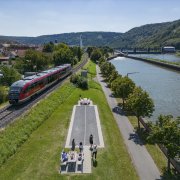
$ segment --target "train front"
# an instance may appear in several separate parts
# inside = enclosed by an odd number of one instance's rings
[[[20,95],[21,97],[21,92],[23,88],[24,84],[22,80],[15,82],[11,85],[9,92],[8,99],[9,97],[9,103],[12,104],[18,104],[19,103]]]

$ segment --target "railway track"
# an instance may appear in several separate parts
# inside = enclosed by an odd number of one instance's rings
[[[25,112],[29,109],[39,101],[44,98],[50,93],[59,87],[69,76],[67,76],[62,80],[54,84],[53,86],[49,87],[44,91],[39,94],[38,95],[38,96],[21,105],[16,106],[12,105],[8,105],[2,109],[0,111],[0,128],[2,128],[6,127],[9,123],[13,121],[18,117],[19,117]],[[72,73],[76,73],[79,70],[87,63],[88,59],[89,58],[85,57],[82,63],[72,69]]]

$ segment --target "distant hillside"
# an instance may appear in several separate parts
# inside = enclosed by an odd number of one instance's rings
[[[176,47],[178,49],[180,49],[180,20],[177,20],[177,21],[161,23],[143,25],[143,26],[133,28],[125,33],[109,32],[87,32],[69,33],[50,35],[46,35],[35,37],[22,37],[4,36],[0,36],[0,42],[5,40],[9,41],[13,41],[25,44],[43,44],[48,42],[57,40],[59,42],[64,42],[70,45],[79,45],[79,41],[80,35],[82,35],[83,43],[84,46],[109,46],[115,48],[125,48],[144,47],[146,48],[151,47],[159,47],[167,45],[172,45]]]
[[[118,48],[117,47],[121,48],[128,47],[126,48],[133,47],[141,47],[145,48],[152,47],[159,47],[167,45],[171,45],[176,46],[176,48],[180,49],[180,20],[179,20],[172,22],[160,23],[154,24],[150,24],[134,28],[125,33],[110,44],[111,48],[112,47]]]
[[[69,33],[50,35],[46,35],[35,37],[22,37],[4,36],[0,36],[0,41],[3,40],[5,40],[17,42],[25,44],[43,44],[52,41],[53,43],[56,39],[59,42],[64,42],[70,45],[79,45],[80,41],[80,35],[82,35],[83,43],[84,46],[105,46],[111,43],[123,33],[109,32],[79,32],[77,33]]]

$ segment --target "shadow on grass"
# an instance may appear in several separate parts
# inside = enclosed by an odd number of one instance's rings
[[[163,174],[161,176],[162,180],[179,180],[180,178],[180,174],[177,174],[174,169],[171,169],[171,171],[167,171],[166,167],[165,169],[164,167]]]
[[[97,167],[98,165],[98,163],[96,159],[92,158],[92,163],[93,167]]]

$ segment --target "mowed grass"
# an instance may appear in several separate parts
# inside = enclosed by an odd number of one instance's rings
[[[149,144],[146,142],[144,142],[146,147],[148,151],[152,157],[154,161],[161,173],[163,172],[167,165],[167,160],[165,156],[162,151],[161,151],[157,145]],[[136,130],[137,128],[137,118],[134,116],[128,116],[129,119],[132,125]],[[143,128],[142,124],[141,127],[142,128]]]
[[[90,79],[91,88],[85,91],[77,88],[72,91],[71,95],[67,97],[62,104],[58,106],[50,116],[34,131],[26,142],[18,149],[16,153],[3,164],[0,169],[0,179],[70,179],[113,179],[117,180],[121,179],[125,180],[128,179],[132,180],[138,178],[120,133],[106,100],[103,92],[99,84]],[[98,107],[101,123],[105,145],[105,148],[98,150],[97,166],[92,168],[92,173],[88,175],[62,175],[59,173],[60,161],[60,153],[64,147],[68,130],[71,115],[72,111],[73,105],[77,104],[78,99],[80,94],[83,97],[87,97],[91,98],[94,103],[98,105]],[[95,65],[92,63],[90,63],[91,68],[88,70],[93,74],[95,70]],[[65,83],[66,86],[70,85],[69,83]],[[48,107],[48,101],[47,104]]]

